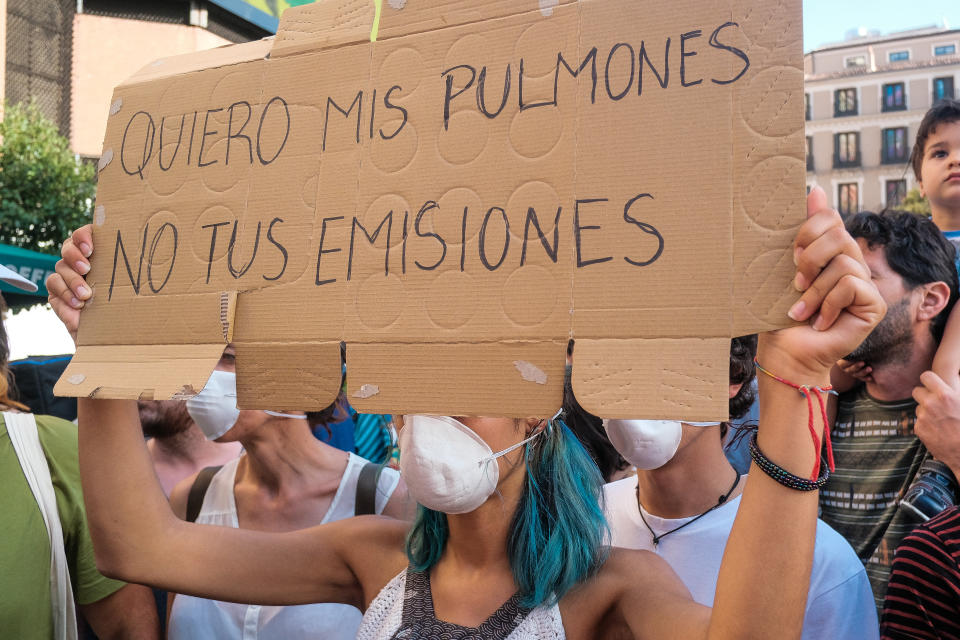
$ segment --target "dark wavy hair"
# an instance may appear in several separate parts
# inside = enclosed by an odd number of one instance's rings
[[[945,99],[936,104],[928,110],[918,128],[915,142],[910,159],[913,171],[917,180],[922,180],[921,175],[922,166],[926,143],[928,139],[940,124],[950,123],[960,121],[960,100],[950,99]]]
[[[740,383],[741,387],[735,396],[729,400],[729,408],[730,420],[735,420],[744,416],[749,410],[756,398],[756,391],[752,382],[756,375],[754,360],[756,355],[758,339],[756,333],[745,336],[737,337],[731,340],[729,371],[729,381],[731,385]]]
[[[3,317],[7,309],[5,301],[0,294],[0,408],[14,408],[26,411],[30,411],[28,407],[11,397],[11,373],[9,367],[9,355],[10,355],[6,331],[3,322]]]
[[[579,403],[574,395],[568,368],[564,389],[563,412],[564,421],[584,447],[599,469],[604,481],[609,482],[615,473],[626,468],[630,465],[612,445],[602,424],[602,419],[585,410]]]
[[[953,245],[930,219],[901,211],[888,210],[878,214],[866,211],[852,216],[846,223],[847,231],[855,238],[863,238],[871,249],[882,247],[889,267],[902,278],[905,286],[910,290],[926,284],[940,281],[946,283],[950,290],[949,301],[942,311],[931,321],[930,329],[937,343],[941,340],[947,319],[958,297],[957,253]]]

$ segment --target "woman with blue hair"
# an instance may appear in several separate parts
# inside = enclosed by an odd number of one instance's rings
[[[818,496],[810,476],[819,455],[809,440],[823,436],[820,419],[808,424],[808,398],[769,377],[761,381],[760,431],[756,447],[762,466],[749,477],[722,564],[713,610],[697,604],[664,560],[648,552],[603,549],[604,526],[599,501],[601,477],[579,444],[560,421],[544,419],[404,416],[401,426],[401,469],[410,493],[422,506],[413,526],[383,517],[352,518],[286,534],[193,525],[174,518],[156,483],[138,430],[135,404],[121,400],[80,400],[81,467],[89,520],[100,565],[108,574],[202,597],[279,604],[341,601],[366,611],[358,636],[362,640],[397,638],[529,639],[799,637],[812,560]],[[758,356],[763,365],[786,379],[808,384],[808,393],[827,385],[830,365],[858,345],[883,315],[884,307],[855,242],[846,234],[837,212],[827,210],[823,191],[815,190],[808,201],[809,218],[797,235],[798,284],[806,291],[791,312],[800,325],[763,335]],[[85,265],[93,243],[88,229],[78,231],[64,246],[57,274],[48,280],[52,304],[69,328],[76,329],[82,277],[74,265]]]

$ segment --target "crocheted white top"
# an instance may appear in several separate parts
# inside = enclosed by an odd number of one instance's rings
[[[558,605],[540,607],[530,610],[519,606],[515,595],[478,627],[469,628],[436,619],[428,575],[407,569],[391,580],[372,601],[364,616],[357,635],[357,640],[409,640],[429,638],[433,640],[565,640],[565,634]]]

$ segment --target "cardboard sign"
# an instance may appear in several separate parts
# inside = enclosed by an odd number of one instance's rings
[[[317,410],[331,403],[340,385],[340,342],[346,342],[349,399],[359,411],[491,415],[551,415],[561,404],[567,341],[577,340],[572,371],[575,394],[586,409],[603,416],[710,420],[726,418],[729,337],[784,326],[794,293],[791,242],[805,212],[801,0],[448,0],[330,0],[287,10],[276,38],[156,61],[116,89],[105,139],[95,217],[94,298],[83,312],[78,353],[56,389],[59,394],[105,397],[185,397],[201,389],[227,341],[236,345],[240,407]]]

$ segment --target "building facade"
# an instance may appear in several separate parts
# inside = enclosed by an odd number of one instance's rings
[[[72,150],[80,156],[94,158],[100,155],[113,88],[138,70],[158,58],[193,52],[235,42],[243,42],[270,35],[271,17],[238,0],[0,0],[0,27],[4,36],[0,50],[0,102],[18,103],[33,100],[41,110],[70,140]]]
[[[827,192],[830,203],[846,216],[861,210],[877,210],[898,205],[909,190],[917,185],[908,161],[917,129],[926,111],[939,99],[960,97],[960,29],[932,27],[878,36],[859,37],[811,51],[804,58],[806,110],[807,187],[818,184]]]

